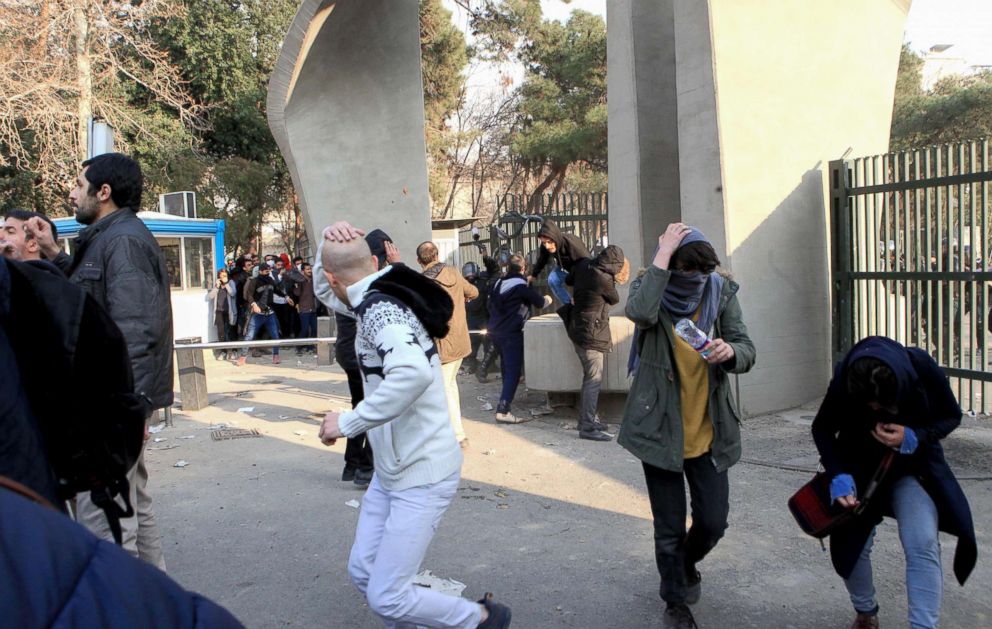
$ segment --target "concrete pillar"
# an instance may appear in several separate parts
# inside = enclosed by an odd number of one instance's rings
[[[825,180],[827,163],[849,150],[856,156],[886,151],[903,25],[911,0],[843,0],[817,4],[802,0],[609,0],[608,62],[611,241],[623,247],[636,266],[646,265],[664,226],[677,218],[701,228],[709,236],[727,268],[741,285],[740,300],[758,352],[758,366],[740,382],[744,411],[752,415],[798,405],[823,394],[830,376],[828,204]]]
[[[311,239],[334,220],[347,220],[362,228],[382,228],[392,237],[407,260],[412,260],[416,245],[431,237],[420,57],[418,2],[382,0],[304,0],[289,30],[269,86],[268,111],[270,127],[290,170]]]
[[[203,351],[199,349],[183,349],[182,345],[203,342],[200,336],[174,339],[176,363],[179,379],[179,388],[183,411],[199,410],[209,405]],[[167,421],[172,420],[167,414]]]

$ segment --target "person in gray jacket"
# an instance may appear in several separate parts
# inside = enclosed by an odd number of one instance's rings
[[[85,161],[69,198],[78,222],[88,226],[79,233],[75,255],[70,256],[61,251],[48,224],[39,218],[32,219],[31,228],[47,259],[52,260],[72,282],[82,287],[110,316],[125,337],[134,377],[134,391],[144,402],[148,419],[160,409],[173,404],[172,321],[170,287],[164,257],[158,243],[137,215],[141,202],[143,178],[140,166],[134,159],[119,153],[107,153]],[[131,553],[165,570],[161,544],[151,506],[151,498],[146,491],[147,473],[142,455],[129,474],[131,501],[137,516],[121,520],[123,547]],[[104,513],[84,496],[77,499],[77,519],[97,536],[109,540],[113,538]]]

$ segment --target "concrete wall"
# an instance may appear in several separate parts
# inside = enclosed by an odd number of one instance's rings
[[[886,151],[896,71],[909,0],[838,0],[829,4],[798,0],[663,0],[652,2],[613,0],[609,5],[609,54],[611,239],[633,258],[639,252],[647,258],[665,224],[677,217],[704,230],[742,287],[740,298],[758,353],[758,366],[740,381],[744,411],[754,414],[798,405],[822,394],[830,376],[828,217],[825,182],[826,163],[850,149],[857,155]],[[616,120],[614,112],[658,112],[653,123]],[[677,164],[678,185],[670,184],[673,164]],[[676,133],[672,136],[670,113],[675,109]]]
[[[270,126],[291,171],[310,236],[319,235],[323,227],[337,220],[347,220],[360,227],[385,229],[409,261],[417,244],[431,238],[420,58],[418,3],[410,1],[370,0],[304,0],[288,33],[269,87],[268,110]]]
[[[608,31],[608,131],[610,210],[610,242],[623,248],[634,272],[650,263],[659,235],[666,225],[679,217],[679,151],[675,80],[674,8],[672,3],[655,0],[608,0],[607,5]],[[619,287],[622,299],[614,313],[622,313],[627,287]]]
[[[573,392],[581,389],[582,377],[581,365],[559,315],[548,314],[532,318],[525,323],[524,361],[526,372],[526,381],[528,389],[551,392]],[[627,365],[634,329],[633,323],[624,316],[614,316],[609,319],[613,349],[607,353],[604,363],[602,390],[606,392],[629,392],[630,381],[627,377]]]

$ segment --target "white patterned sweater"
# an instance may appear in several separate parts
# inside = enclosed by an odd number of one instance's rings
[[[323,303],[337,312],[357,318],[356,354],[360,362],[365,396],[354,410],[342,413],[339,420],[341,432],[348,438],[366,432],[373,450],[375,471],[380,484],[387,490],[396,491],[439,482],[461,469],[462,455],[450,423],[439,357],[434,341],[411,309],[398,299],[370,289],[372,283],[389,272],[392,267],[388,267],[347,288],[349,302],[356,305],[352,310],[335,297],[319,265],[320,253],[314,268],[315,294]]]

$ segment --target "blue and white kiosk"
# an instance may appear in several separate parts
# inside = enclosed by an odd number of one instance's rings
[[[224,236],[225,224],[223,220],[191,218],[160,212],[139,212],[138,216],[154,235],[163,252],[168,270],[172,293],[171,298],[173,317],[174,338],[195,337],[216,341],[216,331],[213,325],[212,304],[207,292],[213,285],[217,270],[224,265]],[[70,217],[54,219],[63,246],[67,252],[72,253],[75,247],[74,240],[85,226]]]

